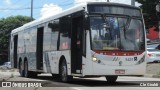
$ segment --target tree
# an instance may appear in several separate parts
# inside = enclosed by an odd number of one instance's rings
[[[144,15],[145,23],[147,29],[153,26],[154,26],[158,28],[158,24],[159,18],[157,15],[158,13],[156,11],[156,6],[159,1],[160,0],[136,0],[137,2],[143,4],[139,7],[141,8]]]
[[[8,60],[8,52],[9,42],[10,32],[14,29],[23,25],[26,23],[30,22],[30,17],[24,16],[10,16],[12,17],[4,18],[0,19],[0,63],[5,61],[1,61],[3,60]]]

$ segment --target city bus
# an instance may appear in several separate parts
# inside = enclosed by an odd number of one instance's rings
[[[145,72],[146,66],[145,58],[146,56],[146,42],[145,38],[146,36],[145,32],[145,28],[142,14],[140,8],[134,6],[115,3],[99,2],[87,2],[82,4],[77,5],[69,9],[65,10],[60,13],[51,16],[43,19],[39,19],[12,30],[11,34],[10,51],[10,58],[13,68],[19,69],[19,72],[22,77],[34,77],[38,74],[45,73],[51,73],[54,78],[58,79],[63,82],[71,81],[75,77],[99,77],[104,76],[108,82],[115,82],[119,76],[143,76]],[[54,13],[53,11],[49,13]]]

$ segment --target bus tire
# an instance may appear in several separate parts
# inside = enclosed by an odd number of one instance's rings
[[[24,77],[24,71],[22,61],[20,61],[19,66],[19,72],[21,77]]]
[[[28,66],[28,62],[26,60],[24,63],[24,75],[27,79],[29,77]]]
[[[73,76],[68,76],[67,69],[67,65],[65,60],[64,59],[60,65],[60,81],[65,82],[71,81],[73,78]]]
[[[118,77],[119,76],[105,76],[105,79],[106,77],[107,82],[111,83],[115,83]]]
[[[27,78],[36,78],[37,77],[37,73],[36,72],[28,71],[28,62],[26,60],[24,63],[24,76]]]

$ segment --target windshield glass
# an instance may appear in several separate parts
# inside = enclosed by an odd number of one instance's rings
[[[137,19],[130,18],[126,17],[111,17],[93,16],[95,17],[90,17],[90,26],[91,30],[92,44],[92,49],[95,50],[128,50],[132,51],[139,50],[144,50],[144,38],[143,25],[141,20]]]

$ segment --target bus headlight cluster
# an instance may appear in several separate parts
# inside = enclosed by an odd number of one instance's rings
[[[99,64],[104,65],[105,65],[101,60],[97,59],[96,55],[92,55],[92,61]]]
[[[96,59],[98,58],[94,57],[92,58],[94,62],[98,60]]]
[[[96,62],[97,60],[97,58],[94,54],[92,57],[92,61]]]

